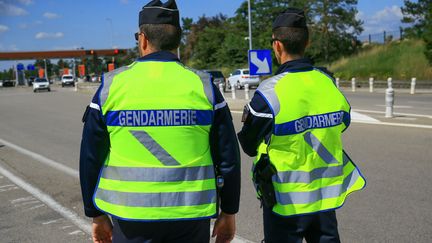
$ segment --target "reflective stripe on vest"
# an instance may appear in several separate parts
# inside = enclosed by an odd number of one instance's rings
[[[100,92],[101,108],[110,137],[110,151],[100,176],[94,198],[95,206],[102,211],[125,220],[137,220],[146,221],[206,218],[216,215],[216,185],[214,168],[210,151],[209,134],[213,120],[214,100],[212,85],[208,74],[188,69],[179,63],[150,61],[137,63],[105,75],[103,86]]]
[[[364,187],[365,181],[358,169],[345,153],[342,148],[341,133],[350,125],[350,107],[345,98],[335,86],[331,79],[318,70],[313,70],[304,72],[284,73],[264,81],[257,90],[266,100],[274,114],[274,128],[269,145],[262,143],[258,149],[258,155],[255,162],[259,160],[261,154],[268,153],[272,164],[276,167],[277,173],[272,179],[275,190],[277,204],[273,207],[273,211],[278,214],[284,216],[307,214],[337,208],[343,205],[347,195]]]

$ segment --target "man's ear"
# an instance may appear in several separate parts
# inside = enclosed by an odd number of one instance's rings
[[[279,56],[281,56],[284,51],[284,47],[282,43],[279,41],[277,41],[276,44],[276,51],[277,51]]]
[[[143,34],[140,35],[141,41],[141,48],[144,52],[147,48],[148,50],[148,41]]]

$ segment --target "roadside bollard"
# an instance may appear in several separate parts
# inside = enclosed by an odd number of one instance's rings
[[[340,87],[340,78],[336,78],[336,85],[339,90]]]
[[[351,82],[352,84],[352,92],[356,92],[356,78],[352,78]]]
[[[248,100],[249,100],[250,96],[249,98],[249,84],[245,84],[245,99]]]
[[[385,117],[388,118],[392,118],[393,116],[394,97],[394,92],[393,88],[389,87],[391,88],[386,89],[386,95],[385,99],[386,103],[386,108]]]
[[[74,85],[74,91],[77,92],[78,90],[78,82],[75,82]]]
[[[374,89],[374,78],[372,77],[370,78],[369,79],[369,89],[370,93],[373,93]]]
[[[221,82],[219,85],[219,90],[223,97],[225,97],[224,94],[223,85]]]
[[[415,94],[416,80],[416,78],[412,78],[411,83],[411,89],[410,94]]]
[[[231,85],[232,99],[236,99],[235,86],[236,85]]]
[[[388,84],[388,88],[392,88],[392,78],[390,78],[392,77],[388,78],[387,82]]]

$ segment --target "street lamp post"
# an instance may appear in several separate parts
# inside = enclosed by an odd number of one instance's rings
[[[48,81],[48,75],[47,70],[48,72],[47,67],[46,59],[44,59],[44,63],[45,73],[45,77]]]
[[[251,24],[252,26],[251,13],[251,0],[248,0],[248,12],[249,28],[249,50],[252,50],[252,29]]]
[[[111,18],[106,18],[106,20],[110,23],[111,37],[111,48],[114,48],[113,39],[114,38],[113,35],[114,35],[113,30],[113,23]],[[112,59],[112,63],[114,63],[115,59],[113,55]]]
[[[111,18],[106,18],[106,20],[110,23],[111,37],[111,47],[112,49],[114,45],[113,42],[113,23]]]

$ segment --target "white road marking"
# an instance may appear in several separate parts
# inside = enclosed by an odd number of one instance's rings
[[[23,148],[19,146],[4,140],[0,138],[0,142],[13,149],[34,159],[40,162],[58,170],[66,174],[78,179],[79,177],[79,173],[78,171],[73,169],[53,160],[47,158],[41,155]]]
[[[415,117],[419,117],[432,119],[432,115],[415,114],[409,113],[396,113],[398,112],[392,114],[396,115],[407,116]],[[361,109],[354,109],[354,111],[361,112],[370,113],[381,114],[385,114],[385,111],[366,110]]]
[[[414,121],[418,119],[419,118],[409,117],[396,117],[393,119],[401,120],[405,120]]]
[[[399,127],[404,127],[417,128],[432,129],[432,127],[431,125],[413,124],[399,123],[381,122],[372,122],[356,121],[352,121],[355,123],[369,124],[376,125],[394,126]]]
[[[45,222],[44,222],[41,224],[46,225],[58,222],[62,220],[63,219],[55,219],[57,220],[52,220]]]
[[[33,200],[36,199],[32,196],[28,196],[30,197],[25,197],[16,199],[9,201],[13,204],[22,202],[31,201],[29,200]]]
[[[44,204],[39,204],[41,205],[37,205],[30,208],[23,210],[25,211],[29,211],[39,208],[47,206]]]
[[[9,184],[7,185],[0,186],[0,190],[1,188],[12,187],[16,185],[10,184]]]
[[[10,187],[9,187],[2,189],[0,189],[0,192],[5,192],[18,189],[18,187],[14,186]]]
[[[410,109],[414,107],[410,106],[399,106],[395,105],[397,106],[393,106],[394,108],[405,109]],[[386,105],[376,105],[374,106],[381,107],[386,107]]]
[[[378,122],[380,121],[371,117],[354,111],[351,111],[351,117],[352,121],[356,121],[373,122]]]
[[[83,234],[85,233],[80,230],[77,230],[69,233],[68,234],[70,235]]]
[[[75,226],[69,225],[68,225],[66,226],[61,227],[61,229],[65,229],[70,228]]]
[[[48,195],[43,192],[37,188],[29,184],[20,178],[16,176],[4,168],[0,164],[0,173],[6,177],[11,181],[44,203],[52,209],[58,213],[72,222],[82,230],[91,236],[91,227],[90,223],[79,217],[76,213],[69,209],[61,205]]]
[[[13,205],[15,206],[13,207],[21,207],[26,205],[40,203],[40,201],[38,200],[32,200],[34,201],[29,201]]]

